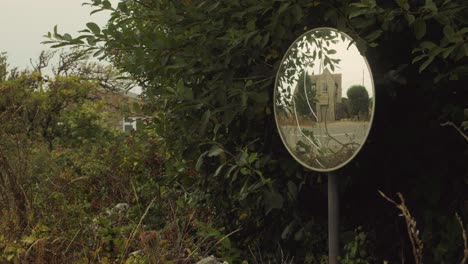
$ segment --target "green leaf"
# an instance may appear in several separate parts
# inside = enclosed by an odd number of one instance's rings
[[[51,46],[51,48],[56,48],[63,47],[69,45],[69,43],[61,42],[63,43],[56,44]]]
[[[420,73],[426,69],[430,64],[433,61],[434,57],[428,57],[428,59],[421,65],[419,69],[419,73]]]
[[[234,166],[231,166],[224,176],[225,178],[229,178],[230,177],[232,172],[236,169],[237,169],[238,166],[236,165],[232,165]],[[232,181],[233,181],[236,179],[233,177]]]
[[[438,11],[438,9],[435,3],[431,0],[425,0],[425,4],[423,8],[429,10],[434,13]]]
[[[421,48],[429,50],[430,49],[436,48],[437,46],[436,44],[430,41],[423,41],[425,42],[421,42],[420,45]]]
[[[287,184],[288,188],[288,191],[291,197],[291,198],[295,198],[297,196],[298,192],[298,191],[297,187],[295,183],[291,181],[290,180]]]
[[[407,21],[409,25],[412,25],[413,24],[415,20],[415,16],[411,14],[405,14],[405,18]]]
[[[445,60],[452,52],[453,52],[456,47],[456,45],[453,45],[444,49],[443,50],[442,55]]]
[[[455,42],[453,37],[455,33],[453,29],[450,25],[446,25],[443,29],[443,32],[446,38],[451,42]]]
[[[412,64],[413,64],[421,60],[426,57],[427,57],[427,54],[424,54],[417,56],[414,58],[413,57]]]
[[[295,232],[294,239],[295,241],[299,241],[303,239],[304,235],[304,228],[299,229],[296,233]]]
[[[301,21],[302,17],[303,17],[303,13],[302,8],[299,4],[295,4],[292,10],[292,12],[294,17],[298,22]]]
[[[377,39],[383,32],[382,30],[376,30],[370,33],[370,34],[366,36],[366,40],[370,42],[371,42]]]
[[[214,174],[215,177],[219,175],[219,174],[222,170],[224,168],[225,164],[223,164],[219,166],[216,170]]]
[[[93,34],[98,35],[101,33],[100,27],[95,23],[91,22],[87,23],[86,26],[90,29]]]
[[[71,40],[72,42],[72,36],[70,34],[66,33],[62,36],[63,38],[63,39],[70,42]]]
[[[97,9],[92,11],[90,14],[90,15],[106,10],[102,8],[101,9]]]
[[[396,0],[397,3],[399,7],[406,11],[407,11],[411,8],[410,7],[408,3],[408,0]]]
[[[109,2],[111,1],[105,0],[102,2],[103,7],[106,9],[111,9],[112,7],[111,3]]]
[[[127,4],[124,2],[120,2],[118,5],[118,9],[125,13],[125,14],[129,14],[127,13],[129,12]]]
[[[274,191],[269,191],[264,194],[265,214],[266,215],[270,213],[272,209],[280,209],[283,207],[284,201],[283,197],[278,193]]]
[[[201,120],[201,124],[199,128],[199,133],[203,136],[205,134],[209,119],[211,115],[211,111],[209,109],[204,112],[204,113]]]
[[[201,154],[198,159],[196,163],[195,168],[198,171],[200,171],[201,167],[203,163],[204,158],[208,152],[205,152]]]
[[[240,170],[241,174],[244,175],[249,175],[250,174],[250,170],[248,168],[244,167],[243,166]]]
[[[97,57],[103,54],[105,50],[104,49],[100,49],[94,53],[93,56],[93,57]]]
[[[251,153],[249,156],[248,161],[251,165],[257,158],[257,153]]]
[[[290,224],[289,223],[283,231],[281,235],[281,238],[284,239],[288,238],[288,237],[292,231],[292,229],[295,223],[294,219]]]
[[[27,236],[22,239],[22,242],[28,245],[29,245],[33,244],[36,239],[34,235],[29,235],[31,236]]]
[[[209,156],[207,157],[212,157],[217,156],[224,152],[224,150],[217,145],[213,145],[211,149],[209,151],[207,155]]]
[[[426,24],[424,20],[422,19],[416,19],[414,23],[413,24],[413,28],[415,35],[418,40],[424,37],[426,33]]]
[[[457,45],[456,49],[454,50],[455,58],[454,56],[455,61],[457,61],[467,56],[468,56],[468,44],[464,44],[460,43],[462,44]]]
[[[278,14],[280,14],[284,12],[289,6],[291,4],[288,2],[284,2],[286,3],[282,3],[278,11]]]
[[[360,15],[368,13],[369,9],[367,8],[352,8],[349,15],[349,19],[350,19],[360,16]]]
[[[255,30],[255,19],[251,19],[247,22],[246,26],[247,30],[251,31]]]
[[[170,86],[164,86],[164,89],[172,94],[176,94],[176,90]]]
[[[176,89],[179,94],[182,94],[184,89],[184,81],[181,79],[179,79],[176,86]]]

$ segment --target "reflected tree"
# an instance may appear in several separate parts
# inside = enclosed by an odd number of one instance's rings
[[[365,87],[360,85],[355,85],[348,89],[347,93],[348,101],[348,112],[349,112],[351,116],[357,116],[359,120],[364,119],[366,119],[369,113],[369,95]]]

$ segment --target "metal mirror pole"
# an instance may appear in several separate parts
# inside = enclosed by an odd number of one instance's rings
[[[334,173],[328,173],[328,228],[329,260],[329,264],[338,264],[339,248],[339,201],[338,192],[337,175]]]

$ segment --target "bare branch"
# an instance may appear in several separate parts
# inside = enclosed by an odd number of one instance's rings
[[[468,259],[468,242],[466,230],[465,230],[463,222],[460,216],[456,212],[456,217],[462,230],[462,236],[464,243],[464,255],[462,261],[461,260],[460,264],[466,264],[466,263]]]
[[[466,141],[468,142],[468,136],[457,126],[452,122],[449,121],[441,124],[439,125],[443,126],[451,126],[456,129],[459,133],[465,140]]]
[[[416,223],[415,219],[411,215],[405,203],[404,197],[401,193],[397,193],[397,195],[400,199],[401,202],[399,204],[384,194],[383,192],[379,191],[380,195],[385,199],[395,205],[401,212],[405,219],[407,227],[408,236],[412,245],[413,254],[416,264],[422,264],[423,251],[423,247],[424,247],[423,243],[419,237],[419,230],[417,230]]]

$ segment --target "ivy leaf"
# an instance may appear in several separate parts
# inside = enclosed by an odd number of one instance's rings
[[[426,32],[426,24],[424,20],[422,19],[416,19],[414,23],[413,22],[413,27],[416,38],[419,40],[425,36]]]

